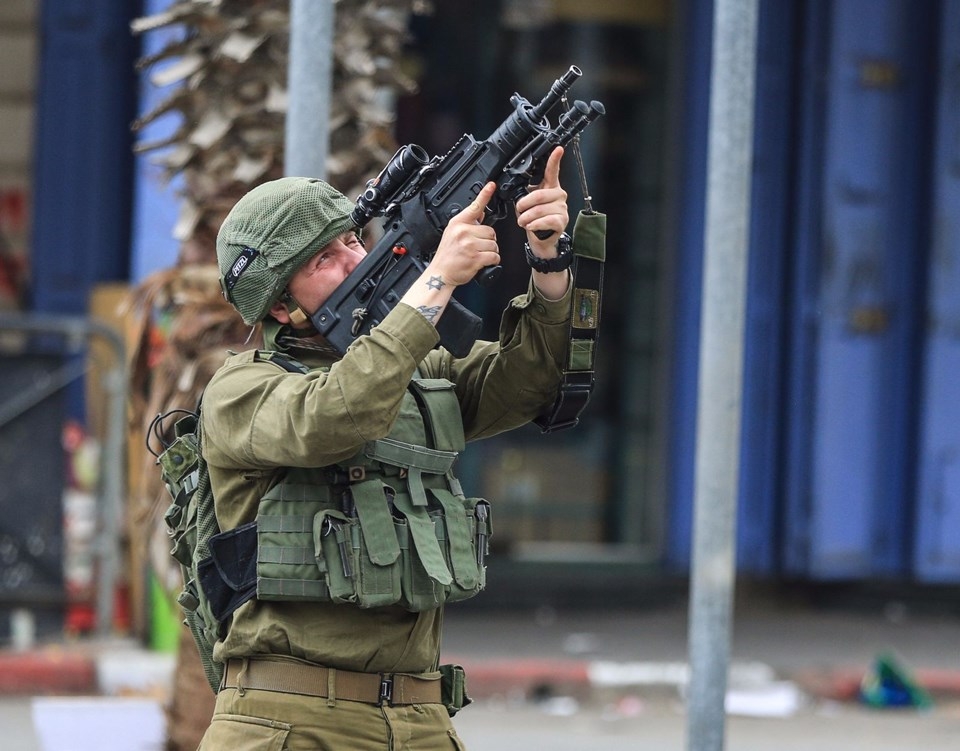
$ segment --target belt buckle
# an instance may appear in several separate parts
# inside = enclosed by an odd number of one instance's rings
[[[380,680],[379,695],[377,705],[382,707],[385,703],[389,706],[392,706],[394,679],[392,674],[388,674],[380,673]]]

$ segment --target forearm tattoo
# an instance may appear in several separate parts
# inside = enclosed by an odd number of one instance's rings
[[[433,322],[442,310],[444,306],[418,306],[417,309],[427,320]]]
[[[426,286],[431,289],[435,289],[438,290],[445,286],[445,283],[440,276],[431,276],[429,280],[426,282]]]

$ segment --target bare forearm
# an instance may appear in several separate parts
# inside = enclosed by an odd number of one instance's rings
[[[456,285],[446,282],[441,274],[428,267],[404,295],[401,301],[420,312],[429,322],[435,326],[450,300]]]
[[[533,282],[539,292],[548,300],[560,300],[566,293],[570,283],[570,275],[568,270],[563,272],[543,273],[532,271]]]

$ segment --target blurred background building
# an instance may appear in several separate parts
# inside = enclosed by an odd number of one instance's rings
[[[960,294],[960,0],[760,0],[738,553],[740,574],[778,583],[876,583],[933,588],[960,584]],[[664,580],[682,579],[689,567],[712,10],[711,0],[442,0],[428,14],[412,14],[402,64],[420,89],[395,99],[395,139],[441,155],[464,131],[484,139],[508,113],[511,92],[536,100],[571,63],[585,71],[572,94],[604,102],[608,114],[587,130],[582,147],[594,205],[610,217],[597,388],[578,428],[543,438],[535,428],[476,444],[464,459],[464,480],[495,503],[495,548],[488,602],[543,600],[631,602]],[[118,294],[176,260],[177,185],[165,185],[147,157],[134,157],[131,123],[157,95],[135,64],[151,41],[130,34],[131,20],[164,7],[164,0],[118,3],[107,0],[4,0],[0,16],[0,308],[33,315],[114,316]],[[95,437],[102,432],[95,393],[75,384],[0,424],[0,609],[34,599],[55,607],[64,586],[61,561],[72,554],[60,531],[66,490],[84,488],[63,462],[62,427],[68,423]],[[63,343],[18,340],[0,351],[0,403],[38,383],[51,365],[76,357]],[[504,227],[505,280],[498,290],[463,289],[466,305],[484,314],[492,336],[504,301],[524,287],[521,239]],[[574,212],[582,204],[578,181],[570,159],[563,172]]]

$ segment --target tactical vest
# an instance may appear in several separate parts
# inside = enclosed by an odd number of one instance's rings
[[[454,462],[466,443],[453,383],[444,379],[414,379],[406,392],[394,428],[387,438],[369,442],[350,459],[327,467],[311,469],[293,468],[260,501],[257,517],[256,598],[271,601],[309,600],[351,603],[363,608],[399,605],[416,612],[474,596],[485,587],[485,561],[491,529],[489,504],[485,500],[465,497],[453,472]]]

